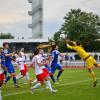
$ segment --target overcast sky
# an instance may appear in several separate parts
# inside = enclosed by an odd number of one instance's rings
[[[0,0],[0,32],[9,32],[16,36],[16,38],[19,37],[24,37],[26,38],[31,37],[31,31],[28,27],[28,24],[31,23],[31,17],[27,15],[28,10],[31,10],[31,6],[28,2],[28,0]],[[59,30],[63,22],[63,18],[68,11],[72,8],[80,8],[85,11],[90,12],[90,11],[95,13],[99,15],[100,15],[100,1],[98,0],[43,0],[44,14],[43,13],[44,17],[43,15],[44,21],[44,32],[45,36],[52,36],[53,33]]]

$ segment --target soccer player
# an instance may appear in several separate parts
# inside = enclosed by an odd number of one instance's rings
[[[43,49],[39,49],[39,54],[41,61],[43,64],[43,66],[41,66],[42,70],[49,75],[50,75],[51,70],[49,66],[48,60],[46,56],[44,56],[44,52]],[[34,80],[32,80],[32,83],[30,80],[30,86],[38,82],[38,80],[36,79]]]
[[[26,75],[24,77],[24,82],[25,80],[24,84],[27,84],[27,80],[28,82],[30,78],[29,75],[26,62],[26,56],[24,52],[24,48],[22,48],[20,54],[21,52],[21,55],[24,61],[24,67],[26,71]]]
[[[79,41],[75,42],[70,41],[67,43],[67,47],[74,50],[78,53],[82,60],[83,59],[86,63],[86,65],[89,72],[92,77],[94,82],[93,86],[95,87],[97,85],[97,81],[96,76],[93,70],[92,71],[93,67],[93,66],[100,67],[100,64],[97,64],[95,59],[90,55],[89,56],[89,52],[88,54],[81,45],[81,43]]]
[[[62,67],[58,62],[58,56],[62,56],[63,58],[63,54],[61,54],[58,50],[58,46],[56,45],[55,44],[52,48],[52,52],[51,53],[52,57],[51,68],[51,75],[50,76],[53,82],[55,83],[56,82],[54,77],[53,76],[57,68],[59,71],[57,76],[57,80],[59,80],[59,78],[63,71],[64,71]]]
[[[5,56],[5,60],[6,66],[8,70],[9,76],[6,78],[5,83],[6,85],[8,81],[12,78],[13,78],[13,80],[15,88],[18,88],[19,87],[16,80],[16,76],[13,64],[12,63],[12,53],[10,53],[9,48],[9,47],[8,43],[3,43],[4,52]]]
[[[6,70],[6,68],[2,63],[2,48],[0,48],[0,100],[2,100],[1,92],[1,88],[3,84],[4,76],[3,70]]]
[[[49,75],[45,72],[44,73],[43,69],[40,67],[44,65],[43,64],[41,60],[41,57],[39,55],[39,50],[37,49],[35,50],[34,51],[34,56],[32,60],[32,65],[30,65],[35,67],[35,74],[38,81],[38,82],[35,86],[31,87],[31,93],[33,93],[35,89],[37,89],[38,88],[46,82],[46,84],[49,88],[51,93],[57,92],[55,91],[57,90],[53,90],[49,79]]]
[[[5,66],[3,74],[5,75],[5,78],[7,78],[7,69],[5,61],[5,55],[3,51],[3,48],[0,49],[1,53],[1,65],[4,66]]]
[[[21,72],[17,75],[16,79],[18,80],[23,77],[26,77],[26,70],[24,66],[24,58],[23,60],[20,50],[18,53],[18,58],[16,60],[17,65],[18,63],[18,67],[20,71]],[[29,81],[29,80],[28,79],[28,81]]]

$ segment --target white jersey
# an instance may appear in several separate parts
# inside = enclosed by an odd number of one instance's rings
[[[24,59],[22,57],[18,57],[16,60],[17,65],[18,63],[19,70],[24,70]]]
[[[25,54],[24,52],[20,52],[22,57],[25,63],[26,59]]]
[[[42,60],[41,59],[39,55],[37,55],[33,57],[32,62],[32,63],[35,67],[35,74],[38,75],[43,73],[43,71],[41,67],[41,66],[38,65],[39,62],[40,64]]]

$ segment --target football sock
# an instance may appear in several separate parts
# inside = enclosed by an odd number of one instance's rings
[[[15,85],[17,84],[16,79],[16,77],[13,77],[13,81]]]
[[[24,76],[20,74],[17,74],[19,75],[15,78],[18,80]]]
[[[96,74],[92,71],[91,70],[90,75],[92,76],[94,83],[96,80]]]
[[[7,77],[5,82],[7,83],[10,79],[12,77],[9,76]]]
[[[7,77],[7,71],[4,71],[3,73],[5,76],[6,79]]]
[[[59,71],[57,77],[58,80],[59,78],[62,73],[62,71]]]
[[[41,83],[37,83],[36,85],[32,87],[32,89],[36,89],[40,87],[41,85]]]
[[[50,75],[51,78],[54,83],[55,83],[55,79],[54,79],[53,75]]]
[[[52,93],[52,89],[53,90],[49,79],[47,82],[46,80],[46,85],[50,90]]]
[[[26,72],[26,76],[27,80],[30,80],[29,74],[30,73]]]
[[[37,83],[38,82],[36,78],[32,83],[33,84]]]

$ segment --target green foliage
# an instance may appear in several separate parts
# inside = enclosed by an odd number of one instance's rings
[[[68,38],[71,40],[80,40],[82,44],[85,48],[86,49],[89,51],[93,51],[95,50],[93,46],[98,44],[97,43],[97,42],[94,41],[99,38],[100,38],[100,19],[98,15],[94,14],[91,11],[90,13],[84,12],[79,9],[71,9],[70,12],[68,12],[64,18],[64,23],[62,25],[60,30],[54,34],[54,38],[53,39],[58,42],[59,38],[59,36],[62,32],[68,35]],[[96,51],[100,51],[100,45],[99,47],[95,46],[96,50]]]
[[[11,35],[11,33],[0,33],[0,39],[14,39],[14,36]]]

